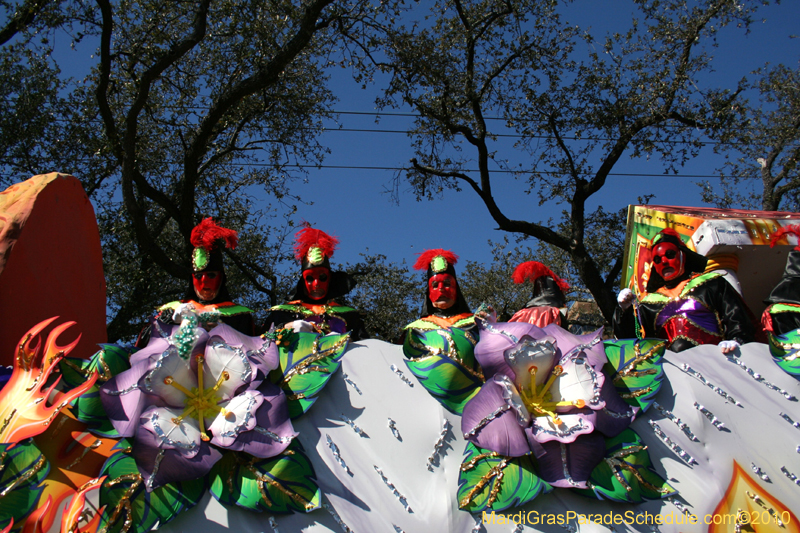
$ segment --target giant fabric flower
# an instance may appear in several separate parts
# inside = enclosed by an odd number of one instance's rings
[[[475,349],[475,355],[488,379],[477,395],[465,405],[462,420],[462,430],[466,439],[481,447],[506,456],[516,457],[532,453],[537,457],[540,477],[555,486],[584,488],[593,468],[603,459],[605,449],[603,436],[612,438],[629,425],[636,413],[619,396],[611,383],[603,374],[603,367],[607,361],[599,331],[588,335],[576,336],[553,324],[541,328],[525,323],[482,323],[479,342]]]
[[[286,396],[277,386],[264,381],[268,373],[278,367],[278,350],[274,344],[257,337],[247,337],[223,323],[208,332],[185,319],[181,327],[172,327],[152,337],[148,346],[131,356],[132,368],[108,381],[101,390],[103,405],[115,429],[124,437],[134,437],[132,453],[149,490],[170,482],[199,478],[206,474],[221,457],[220,449],[241,451],[260,458],[272,457],[282,452],[296,435],[289,420]]]

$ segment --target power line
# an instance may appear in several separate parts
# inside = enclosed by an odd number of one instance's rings
[[[292,164],[288,165],[283,165],[282,168],[312,169],[351,170],[359,170],[400,171],[411,170],[411,167],[367,166],[335,165],[311,165]],[[704,175],[698,174],[654,174],[632,173],[612,173],[607,176],[620,177],[631,177],[674,178],[689,178],[693,179],[708,178],[736,178],[736,176]],[[490,174],[539,174],[555,176],[564,174],[564,173],[552,171],[515,170],[491,170]],[[232,166],[251,167],[256,167],[260,168],[272,166],[273,165],[262,163],[240,163]],[[465,173],[472,173],[479,172],[479,169],[460,169],[457,171]],[[740,179],[758,179],[758,176],[739,176]],[[593,174],[585,173],[582,176],[590,176]]]
[[[344,132],[367,133],[379,133],[410,134],[409,130],[362,129],[354,128],[327,128],[323,127],[321,132]],[[487,136],[498,138],[527,139],[552,139],[554,136],[542,135],[497,134],[487,133]],[[684,144],[717,145],[722,143],[715,141],[684,141],[663,139],[654,142],[668,144]],[[585,137],[563,136],[561,138],[565,140],[580,141],[611,141],[614,139],[598,137]]]

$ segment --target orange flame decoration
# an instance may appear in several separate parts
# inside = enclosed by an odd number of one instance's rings
[[[10,533],[11,530],[14,524],[14,521],[12,517],[9,524],[9,525],[1,531],[0,532],[1,533]]]
[[[737,530],[760,533],[800,533],[800,525],[796,516],[781,502],[769,493],[734,460],[732,479],[725,494],[718,504],[710,518],[712,523],[708,528],[708,533],[732,533]]]
[[[43,519],[48,516],[52,500],[48,497],[44,504],[30,514],[26,520],[21,533],[47,533],[48,529],[43,524]]]
[[[82,528],[78,524],[85,519],[84,510],[86,502],[86,495],[89,491],[99,489],[106,477],[106,476],[91,480],[78,489],[71,501],[69,505],[65,506],[64,512],[62,516],[61,527],[60,531],[63,533],[87,533],[96,531],[99,524],[101,515],[105,506],[98,510],[91,519],[88,520],[86,526]]]
[[[86,425],[74,418],[68,409],[64,409],[46,431],[35,438],[35,444],[47,459],[51,468],[47,478],[43,485],[43,490],[39,502],[51,502],[49,510],[33,519],[29,516],[27,521],[38,520],[45,531],[49,531],[55,522],[59,511],[67,500],[77,492],[90,489],[92,483],[98,477],[104,463],[111,455],[127,451],[116,447],[118,442],[114,439],[97,437],[88,432]],[[78,505],[74,497],[71,505]],[[87,524],[81,531],[89,527]]]
[[[44,350],[40,350],[42,344],[38,334],[59,317],[54,317],[39,323],[34,327],[21,339],[13,367],[11,378],[3,389],[0,399],[0,443],[14,443],[40,434],[66,405],[92,387],[99,376],[94,371],[85,383],[65,394],[54,390],[60,378],[48,388],[44,389],[48,379],[60,360],[72,351],[79,342],[80,337],[67,346],[60,346],[55,342],[63,332],[75,324],[75,322],[67,322],[56,327],[49,333]]]

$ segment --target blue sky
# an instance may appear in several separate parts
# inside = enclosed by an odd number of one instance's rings
[[[340,238],[341,243],[332,263],[358,262],[360,253],[384,254],[392,261],[413,263],[418,253],[428,248],[450,248],[465,261],[489,262],[491,258],[489,240],[501,240],[505,234],[496,230],[496,225],[475,193],[466,189],[461,192],[447,191],[442,199],[418,202],[401,180],[399,205],[392,202],[389,194],[396,171],[380,169],[406,166],[412,155],[410,139],[403,133],[411,126],[413,118],[396,111],[382,115],[376,125],[374,100],[379,93],[379,83],[364,89],[353,81],[349,70],[337,69],[331,72],[330,86],[340,101],[333,108],[343,114],[319,140],[332,151],[321,169],[308,168],[307,183],[295,182],[293,190],[311,205],[300,205],[297,217]],[[713,75],[720,86],[735,87],[737,80],[768,62],[797,66],[800,59],[800,40],[790,36],[800,32],[800,2],[791,0],[761,9],[749,34],[730,27],[720,31],[718,49],[714,52]],[[723,159],[708,148],[700,156],[689,161],[677,177],[662,178],[664,168],[658,160],[622,158],[604,188],[591,199],[590,211],[601,204],[606,210],[615,211],[637,202],[637,196],[655,194],[651,204],[701,206],[697,176],[713,175]],[[535,196],[523,194],[525,186],[507,174],[496,174],[493,187],[497,201],[508,217],[532,221],[543,221],[558,216],[563,206],[551,204],[540,207]],[[619,0],[590,0],[571,4],[566,19],[583,27],[591,27],[596,37],[611,29],[618,29],[630,19],[630,3]],[[95,60],[87,57],[95,52],[92,44],[85,42],[73,51],[64,46],[56,54],[68,61],[67,74],[80,78]]]
[[[465,189],[461,192],[447,191],[441,200],[418,202],[401,182],[400,205],[393,204],[385,191],[392,186],[394,171],[325,168],[309,170],[308,183],[297,190],[314,205],[300,207],[298,216],[339,237],[341,244],[333,262],[357,261],[359,252],[382,253],[394,261],[413,262],[417,254],[427,248],[439,247],[451,249],[464,260],[488,262],[491,258],[488,240],[500,240],[503,236],[474,192]],[[792,33],[800,33],[800,2],[792,1],[762,9],[748,36],[732,27],[721,32],[713,66],[719,83],[734,87],[737,80],[769,61],[797,66],[800,59],[800,39],[790,39]],[[662,178],[663,168],[660,162],[623,158],[614,170],[614,174],[634,174],[630,176],[612,176],[603,190],[593,198],[593,206],[601,205],[608,210],[617,210],[635,202],[640,195],[655,193],[654,204],[701,206],[698,179],[689,177]],[[324,165],[334,167],[399,167],[407,164],[412,154],[408,137],[400,133],[331,131],[320,140],[332,150]],[[534,196],[522,194],[524,187],[508,175],[497,175],[494,187],[499,204],[509,217],[538,221],[558,216],[562,206],[551,205],[539,207]],[[331,81],[334,91],[341,100],[335,107],[338,111],[373,112],[377,88],[363,90],[350,79],[348,71],[336,71]],[[589,10],[572,12],[568,18],[573,23],[593,26],[597,32],[629,18],[616,10],[623,2],[596,0]],[[383,116],[377,126],[369,115],[340,115],[339,123],[344,129],[406,130],[413,119],[401,116]],[[723,159],[707,148],[700,156],[688,162],[680,175],[712,175]]]

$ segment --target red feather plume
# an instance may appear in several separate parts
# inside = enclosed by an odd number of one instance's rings
[[[202,247],[209,253],[218,246],[220,240],[223,242],[224,246],[232,250],[235,249],[238,243],[238,234],[236,231],[218,226],[211,217],[206,218],[192,230],[190,238],[191,243],[195,248]]]
[[[312,228],[308,225],[300,230],[295,234],[296,241],[294,247],[295,253],[295,257],[298,261],[302,261],[311,247],[316,246],[320,248],[324,256],[330,258],[333,254],[340,241],[335,237],[331,236],[320,230]]]
[[[449,265],[455,265],[459,257],[449,250],[439,249],[431,249],[420,253],[418,258],[414,265],[414,269],[419,270],[427,270],[433,259],[437,256],[441,256],[446,260]]]
[[[800,237],[800,225],[791,225],[787,226],[784,226],[777,230],[772,236],[770,240],[770,247],[774,247],[778,240],[785,235],[790,233]],[[796,251],[800,251],[800,244],[793,249]]]
[[[548,276],[552,278],[563,292],[569,291],[570,285],[554,273],[546,266],[540,262],[532,261],[524,262],[517,266],[513,274],[513,281],[518,284],[524,283],[527,280],[533,282],[538,278],[542,276]]]

